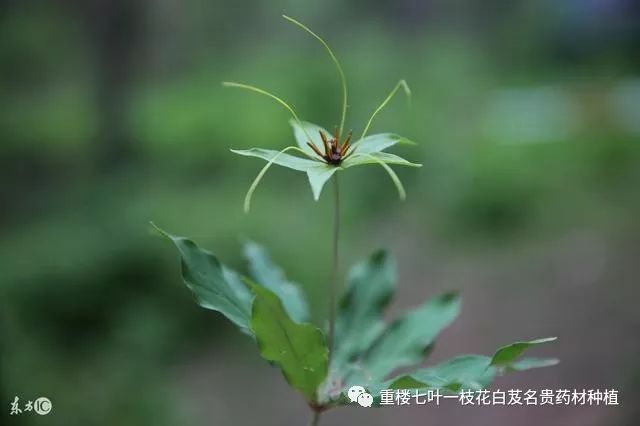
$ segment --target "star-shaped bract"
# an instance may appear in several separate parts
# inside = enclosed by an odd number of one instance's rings
[[[287,109],[293,117],[291,121],[297,145],[278,150],[255,148],[244,150],[232,150],[235,154],[261,158],[267,162],[250,187],[245,198],[244,209],[248,212],[253,193],[271,165],[275,164],[306,173],[310,183],[314,198],[318,200],[324,185],[336,172],[356,166],[368,164],[378,164],[387,172],[397,189],[401,199],[406,198],[406,193],[399,178],[389,165],[397,165],[417,167],[422,165],[407,161],[403,158],[384,151],[397,144],[414,144],[407,139],[392,133],[380,133],[367,136],[368,131],[375,117],[386,105],[401,87],[409,97],[410,91],[405,81],[401,79],[389,94],[374,111],[367,123],[359,139],[352,143],[350,132],[341,143],[346,109],[347,89],[343,71],[334,54],[324,40],[304,25],[290,17],[284,16],[288,20],[305,30],[321,42],[330,55],[338,70],[341,79],[343,96],[341,121],[340,126],[330,139],[331,133],[318,125],[300,120],[294,109],[282,99],[262,89],[245,84],[229,82],[222,83],[227,87],[234,87],[252,91],[271,98]],[[302,156],[290,155],[290,151],[296,152]]]

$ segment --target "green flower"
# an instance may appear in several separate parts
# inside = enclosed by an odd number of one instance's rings
[[[269,168],[274,164],[307,173],[315,201],[319,199],[323,186],[335,173],[356,166],[370,164],[380,165],[388,174],[396,187],[402,200],[407,195],[399,178],[389,165],[421,167],[421,164],[417,164],[384,150],[398,144],[415,144],[406,138],[392,133],[380,133],[367,136],[368,131],[375,117],[387,104],[401,87],[408,97],[411,91],[404,80],[400,80],[379,106],[374,110],[361,135],[355,142],[351,143],[352,132],[343,138],[343,134],[347,102],[347,88],[345,76],[341,66],[331,49],[323,39],[303,24],[283,14],[284,18],[298,26],[316,38],[325,48],[336,66],[341,79],[343,100],[340,127],[335,130],[333,135],[320,126],[300,120],[294,109],[282,99],[262,89],[250,85],[232,82],[224,82],[223,86],[245,89],[271,98],[287,109],[293,118],[290,122],[293,128],[297,145],[288,146],[280,150],[253,148],[245,150],[230,150],[240,155],[260,158],[268,162],[259,173],[248,190],[244,203],[244,211],[249,212],[251,199],[255,190]],[[298,156],[287,153],[292,151],[302,156]]]

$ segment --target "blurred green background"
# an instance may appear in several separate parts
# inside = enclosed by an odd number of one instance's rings
[[[639,311],[640,241],[640,5],[632,0],[446,1],[319,1],[69,0],[64,1],[6,0],[0,2],[0,424],[36,425],[301,425],[307,420],[303,400],[287,388],[279,372],[260,360],[252,344],[216,314],[198,308],[181,282],[175,250],[149,231],[148,220],[213,250],[224,262],[242,270],[241,243],[248,238],[264,243],[291,278],[303,284],[319,324],[326,315],[331,197],[313,202],[305,175],[273,167],[256,193],[251,214],[242,214],[242,198],[263,162],[234,156],[228,148],[283,147],[293,142],[286,111],[265,98],[220,86],[223,80],[242,81],[272,90],[293,104],[302,118],[332,128],[339,120],[340,92],[336,73],[320,44],[279,17],[282,12],[298,18],[325,37],[343,63],[350,89],[347,127],[359,132],[373,109],[400,78],[406,78],[414,94],[411,110],[399,96],[377,119],[373,131],[394,131],[419,142],[416,148],[403,148],[402,154],[424,168],[397,171],[407,187],[408,201],[400,202],[386,174],[379,167],[360,168],[343,175],[343,268],[383,245],[399,258],[400,288],[392,313],[445,289],[460,289],[465,303],[461,317],[442,337],[431,359],[435,362],[457,353],[490,353],[499,345],[521,339],[557,334],[559,342],[538,353],[562,358],[560,366],[499,380],[500,388],[618,388],[620,407],[540,407],[463,409],[455,405],[367,410],[343,409],[327,414],[322,424],[629,425],[639,425],[640,369]],[[47,395],[55,406],[50,416],[8,416],[14,396],[27,400]]]

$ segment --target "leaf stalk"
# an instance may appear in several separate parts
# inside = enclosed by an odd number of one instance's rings
[[[317,426],[319,422],[319,417],[320,419],[321,412],[317,411],[312,411],[312,417],[311,417],[309,422],[309,426]]]

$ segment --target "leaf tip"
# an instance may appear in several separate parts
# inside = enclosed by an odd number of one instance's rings
[[[251,201],[250,197],[246,197],[243,204],[243,210],[244,214],[249,214]]]
[[[385,249],[377,249],[371,256],[371,261],[376,264],[380,264],[382,263],[388,258],[389,254]]]
[[[452,290],[445,293],[440,296],[440,299],[442,303],[451,303],[458,302],[460,299],[460,291],[458,290]]]
[[[151,231],[157,233],[158,235],[171,240],[172,238],[173,237],[159,227],[152,221],[149,221],[149,225],[151,226]]]
[[[402,86],[405,93],[409,98],[412,94],[410,87],[409,87],[407,82],[405,79],[401,79],[399,84]]]
[[[256,148],[246,149],[239,149],[229,148],[229,151],[234,154],[239,156],[248,157],[252,156],[253,151],[254,152],[258,150]]]
[[[553,337],[549,337],[537,339],[533,342],[537,343],[546,343],[555,341],[559,338],[556,336],[551,336]]]

